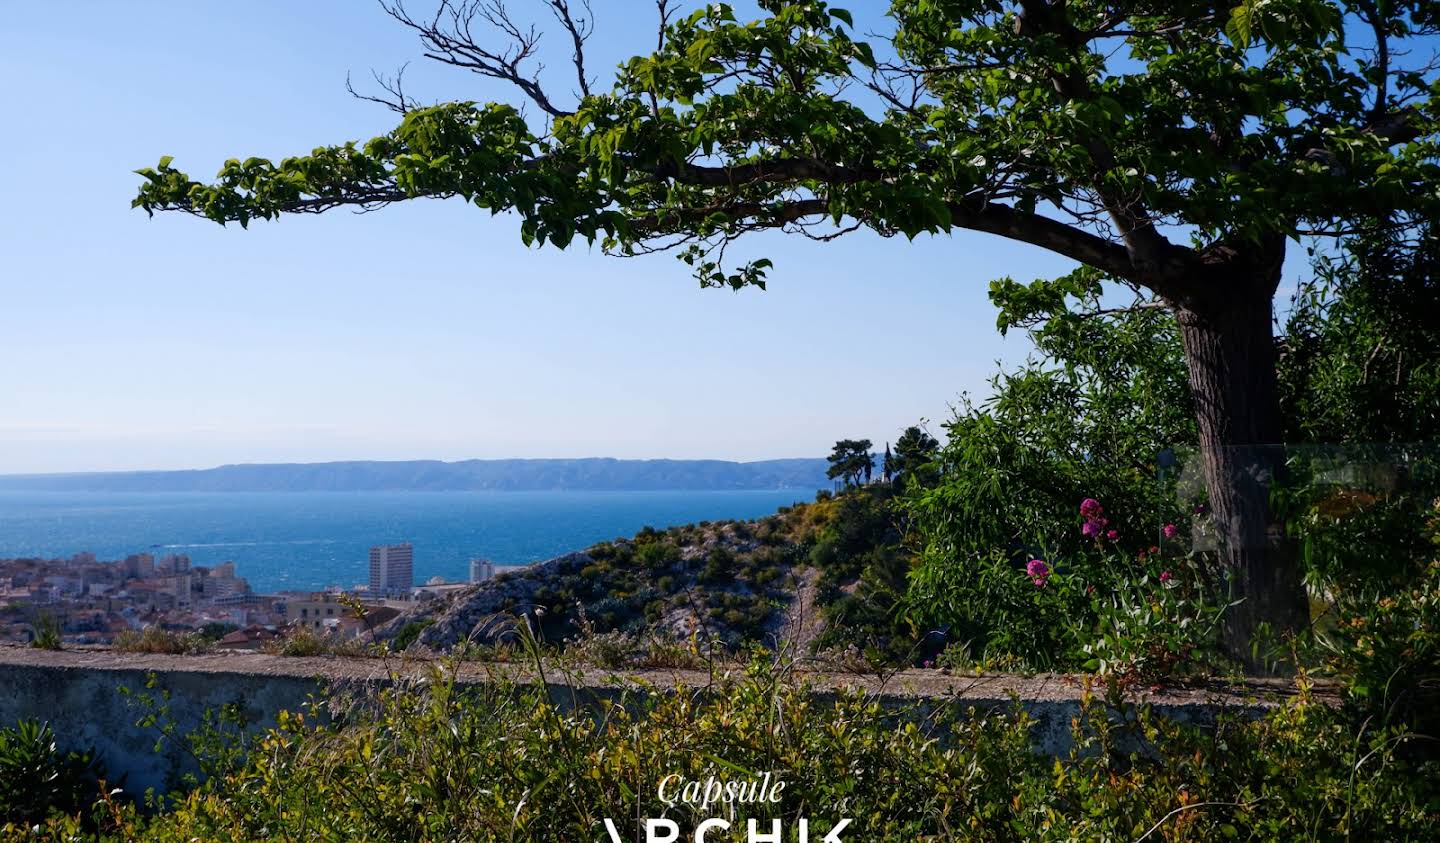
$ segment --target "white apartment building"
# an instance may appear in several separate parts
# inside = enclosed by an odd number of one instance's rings
[[[371,547],[369,554],[369,593],[376,596],[401,595],[408,596],[413,586],[413,548],[410,542],[400,544]]]

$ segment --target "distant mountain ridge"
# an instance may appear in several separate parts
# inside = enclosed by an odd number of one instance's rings
[[[609,458],[513,459],[453,461],[358,461],[282,464],[236,464],[196,470],[110,472],[59,474],[0,475],[0,491],[193,492],[352,491],[544,491],[575,490],[604,491],[729,490],[793,488],[811,490],[830,486],[825,458],[780,459],[749,462],[714,460],[625,460]]]

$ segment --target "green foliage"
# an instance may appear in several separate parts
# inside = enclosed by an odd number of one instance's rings
[[[1158,536],[1162,524],[1188,524],[1173,482],[1176,472],[1160,462],[1195,439],[1178,340],[1172,323],[1143,301],[1124,313],[1105,313],[1094,274],[1082,272],[1058,281],[993,286],[1002,329],[1024,327],[1043,357],[1018,372],[995,379],[995,397],[983,407],[967,405],[948,427],[951,439],[936,462],[939,480],[906,495],[921,558],[908,600],[921,621],[949,629],[966,660],[1045,667],[1109,664],[1119,655],[1142,673],[1144,664],[1203,665],[1203,635],[1183,647],[1159,634],[1166,624],[1180,628],[1170,608],[1133,589],[1137,576],[1158,576],[1122,562],[1163,547],[1173,574],[1193,566]],[[1283,454],[1284,478],[1272,489],[1273,505],[1294,540],[1313,589],[1356,608],[1405,590],[1432,556],[1429,512],[1440,491],[1433,446],[1373,445],[1425,434],[1440,396],[1430,379],[1440,360],[1428,334],[1415,327],[1429,316],[1414,313],[1430,282],[1415,277],[1433,245],[1425,239],[1401,245],[1387,238],[1353,240],[1343,262],[1321,256],[1315,282],[1290,320],[1280,369],[1286,409],[1297,441]],[[1103,598],[1103,606],[1057,591],[1043,596],[1025,594],[1020,568],[1037,556],[1067,575],[1080,571]],[[1098,544],[1078,530],[1077,504],[1087,496],[1103,500],[1115,538]],[[1209,589],[1208,609],[1193,595],[1184,612],[1206,631],[1226,594],[1219,583]],[[1364,361],[1384,362],[1400,389],[1364,383]],[[1327,444],[1305,445],[1311,437],[1334,437]]]
[[[119,652],[170,654],[201,653],[213,650],[215,639],[200,632],[192,633],[183,633],[166,630],[157,625],[151,625],[138,632],[130,629],[124,630],[117,634],[112,645],[113,649]]]
[[[416,641],[423,630],[434,623],[433,619],[428,619],[408,622],[402,626],[391,641],[391,648],[396,651],[404,651]]]
[[[13,727],[0,728],[0,831],[12,824],[29,824],[42,821],[53,812],[75,814],[86,811],[101,798],[100,782],[105,772],[92,751],[61,751],[50,724],[32,720],[22,720]]]
[[[1386,593],[1364,591],[1345,596],[1337,608],[1338,621],[1325,639],[1330,655],[1328,667],[1345,681],[1351,704],[1357,711],[1391,722],[1406,725],[1425,735],[1440,736],[1440,562],[1432,562],[1402,588]]]
[[[896,441],[893,455],[889,455],[887,447],[886,473],[897,483],[903,484],[914,478],[915,482],[924,483],[932,482],[934,473],[931,465],[939,449],[939,442],[920,426],[912,426],[905,429]]]
[[[705,565],[697,578],[700,583],[711,585],[717,585],[732,579],[735,562],[733,554],[724,547],[717,547],[707,555]]]
[[[1432,442],[1440,438],[1440,346],[1434,339],[1440,332],[1440,231],[1429,221],[1415,230],[1378,226],[1347,239],[1333,252],[1316,256],[1313,275],[1298,290],[1286,328],[1280,372],[1288,441],[1328,443],[1385,443]]]
[[[671,21],[656,51],[622,63],[610,91],[584,96],[568,111],[533,87],[520,88],[554,118],[547,133],[535,132],[512,105],[457,102],[410,110],[391,133],[282,160],[231,159],[208,185],[173,168],[170,156],[139,172],[145,181],[133,204],[148,211],[183,208],[222,222],[425,196],[458,196],[490,212],[516,211],[525,243],[568,245],[577,236],[628,251],[649,240],[682,233],[701,239],[680,253],[705,286],[763,286],[768,259],[727,269],[717,247],[750,229],[782,226],[802,217],[852,219],[882,233],[946,232],[957,226],[1004,232],[1125,276],[1150,271],[1041,217],[1037,208],[1068,201],[1097,226],[1124,196],[1122,217],[1144,208],[1149,219],[1189,225],[1199,244],[1242,243],[1384,209],[1427,210],[1432,197],[1411,185],[1431,177],[1436,153],[1426,67],[1401,59],[1432,22],[1425,3],[1382,8],[1313,0],[1245,3],[1217,16],[1213,5],[1079,2],[1032,7],[966,0],[891,5],[893,55],[882,56],[853,33],[878,29],[822,2],[765,2],[758,20],[741,22],[728,4],[713,4]],[[1413,102],[1406,146],[1378,128],[1373,89],[1383,77],[1386,103]],[[1372,26],[1392,40],[1388,63],[1347,48],[1347,30]],[[882,94],[880,107],[848,94],[872,81]]]
[[[826,702],[763,662],[710,688],[586,702],[577,710],[542,686],[459,685],[446,665],[436,666],[424,680],[382,690],[373,705],[353,706],[343,722],[330,721],[317,711],[281,714],[275,727],[257,738],[246,763],[209,779],[152,818],[127,810],[108,813],[104,839],[143,841],[302,839],[342,840],[605,840],[604,819],[611,819],[628,839],[636,817],[668,816],[688,827],[718,811],[661,803],[656,790],[661,777],[748,779],[766,772],[787,783],[779,804],[744,805],[740,817],[777,818],[793,830],[800,816],[810,817],[812,836],[842,816],[854,818],[848,834],[855,839],[937,841],[1156,839],[1177,840],[1426,840],[1440,833],[1440,769],[1413,755],[1414,739],[1387,726],[1358,725],[1304,693],[1255,721],[1224,712],[1207,728],[1168,721],[1143,708],[1116,710],[1089,699],[1071,725],[1072,748],[1055,759],[1034,750],[1035,721],[1021,711],[978,712],[955,706],[916,705],[897,710],[877,698],[847,691]],[[58,817],[38,829],[38,840],[68,840],[74,822]]]
[[[153,730],[156,737],[152,750],[157,756],[170,750],[172,756],[181,759],[179,766],[172,766],[167,775],[169,790],[193,790],[211,779],[230,775],[242,768],[252,745],[253,724],[246,719],[244,701],[239,699],[217,706],[206,708],[197,727],[183,732],[171,714],[171,692],[159,687],[158,675],[149,673],[143,688],[135,689],[123,684],[116,690],[139,715],[135,723],[138,728]]]
[[[1087,658],[1084,667],[1102,673],[1121,683],[1201,680],[1223,673],[1228,664],[1219,655],[1219,632],[1225,605],[1207,603],[1205,572],[1189,558],[1152,561],[1148,565],[1116,566],[1126,571],[1103,590],[1086,589],[1091,602],[1085,615],[1096,618],[1092,628],[1077,630],[1074,637]],[[1065,618],[1073,630],[1074,616]]]
[[[801,540],[810,564],[819,570],[816,598],[826,627],[816,644],[819,649],[858,648],[872,662],[905,664],[915,660],[920,649],[902,608],[911,554],[902,546],[901,513],[896,509],[891,486],[875,485],[849,490],[824,502],[823,521]]]
[[[1433,502],[1440,498],[1440,452],[1431,442],[1407,445],[1373,445],[1367,444],[1298,446],[1286,448],[1285,480],[1272,494],[1289,534],[1295,538],[1307,576],[1316,592],[1338,595],[1361,593],[1375,596],[1405,588],[1433,557]]]
[[[676,546],[665,542],[653,541],[637,545],[635,557],[638,562],[649,568],[662,568],[679,559],[679,552]]]
[[[841,480],[847,487],[869,482],[874,468],[874,459],[871,453],[872,443],[869,439],[857,440],[846,440],[836,442],[831,454],[826,458],[830,465],[827,469],[827,477]]]
[[[383,644],[369,644],[358,638],[342,638],[330,635],[321,635],[307,627],[301,626],[287,629],[284,635],[265,641],[262,646],[263,651],[269,654],[293,657],[311,657],[325,655],[363,656],[380,654],[386,651]]]
[[[46,613],[41,613],[36,619],[34,626],[34,634],[29,646],[33,648],[56,651],[63,649],[63,641],[60,624],[54,617]]]
[[[1118,313],[1104,312],[1094,277],[1081,273],[1060,282],[998,283],[991,288],[1005,328],[1023,327],[1043,357],[994,380],[994,397],[984,405],[965,404],[947,427],[948,441],[935,458],[933,484],[911,484],[904,496],[911,534],[920,555],[906,599],[918,623],[943,630],[974,659],[1047,667],[1077,667],[1090,660],[1080,647],[1099,622],[1099,607],[1084,590],[1092,588],[1105,597],[1129,594],[1138,558],[1159,543],[1162,525],[1182,522],[1172,477],[1162,477],[1159,459],[1169,449],[1195,439],[1188,387],[1173,319],[1143,300]],[[1078,507],[1088,497],[1104,502],[1106,523],[1099,535],[1085,536]],[[1024,572],[1030,559],[1047,560],[1050,568],[1064,574],[1037,591]]]

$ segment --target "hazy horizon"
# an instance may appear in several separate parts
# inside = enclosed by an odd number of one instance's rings
[[[204,465],[193,465],[174,468],[92,469],[50,472],[40,471],[23,471],[13,472],[0,470],[0,477],[59,475],[158,473],[204,471],[235,467],[290,466],[313,466],[337,464],[437,462],[448,464],[475,462],[530,462],[604,460],[624,462],[718,462],[744,465],[745,464],[792,461],[819,461],[825,459],[824,455],[774,457],[755,459],[730,459],[662,456],[658,457],[617,457],[601,455],[570,457],[464,457],[453,459],[370,459],[366,458],[282,461],[244,461]]]

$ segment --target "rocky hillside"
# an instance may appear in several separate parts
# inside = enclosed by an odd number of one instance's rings
[[[750,642],[772,644],[784,634],[808,640],[821,633],[816,587],[821,575],[810,564],[811,550],[833,507],[806,503],[755,521],[704,522],[660,531],[648,528],[631,538],[603,543],[513,572],[408,611],[379,631],[379,637],[443,652],[466,640],[489,645],[513,635],[514,618],[523,616],[538,624],[547,642],[558,642],[584,635],[620,632],[679,640],[697,639],[733,647]]]
[[[748,522],[706,522],[663,530],[643,529],[632,538],[606,542],[507,574],[410,610],[378,632],[401,647],[415,643],[435,651],[450,650],[460,643],[493,644],[512,636],[517,616],[529,619],[551,644],[595,634],[622,634],[685,641],[692,637],[729,648],[754,643],[846,644],[848,630],[826,630],[824,620],[832,616],[866,634],[872,631],[854,625],[866,613],[887,619],[892,604],[878,600],[863,583],[894,537],[883,494],[858,490],[834,500],[825,493],[816,503],[781,508],[777,514]]]

